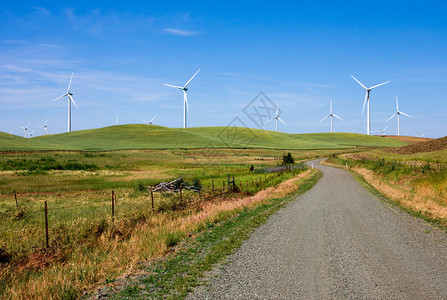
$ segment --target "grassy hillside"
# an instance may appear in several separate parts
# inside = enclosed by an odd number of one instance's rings
[[[395,147],[407,144],[400,141],[380,137],[349,133],[290,134],[278,132],[236,127],[209,127],[180,129],[182,128],[170,128],[152,125],[133,124],[135,125],[123,125],[51,135],[37,137],[28,139],[0,132],[0,150],[55,150],[59,149],[82,150],[108,150],[131,149],[164,149],[195,148],[258,148],[281,149],[337,149],[358,146]]]

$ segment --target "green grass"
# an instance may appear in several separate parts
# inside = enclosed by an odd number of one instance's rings
[[[0,150],[5,151],[48,150],[84,150],[101,151],[127,149],[177,149],[186,148],[190,149],[207,148],[255,148],[278,149],[334,149],[351,148],[355,146],[382,147],[393,147],[407,144],[396,140],[379,137],[348,133],[290,134],[256,129],[228,127],[176,128],[170,128],[152,125],[135,125],[123,125],[106,127],[97,129],[83,130],[60,134],[41,136],[28,139],[4,133],[0,133]]]
[[[314,176],[301,183],[297,191],[288,197],[274,199],[267,203],[251,209],[245,209],[241,211],[234,217],[229,216],[223,217],[221,222],[217,224],[209,224],[208,229],[199,234],[198,237],[186,243],[174,254],[147,269],[148,277],[132,282],[119,293],[112,297],[116,299],[126,298],[143,299],[157,299],[161,298],[176,299],[183,299],[195,287],[203,283],[205,272],[210,271],[213,267],[239,248],[255,229],[266,222],[269,216],[297,197],[311,188],[321,177],[321,172],[316,172]]]

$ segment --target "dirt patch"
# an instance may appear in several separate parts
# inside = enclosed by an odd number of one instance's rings
[[[412,144],[429,141],[433,139],[431,138],[416,137],[410,136],[399,136],[387,135],[383,137],[394,139]]]
[[[383,150],[389,153],[406,154],[411,154],[423,152],[429,152],[443,150],[447,150],[447,136],[445,137],[431,140],[414,144],[396,148],[390,148]]]

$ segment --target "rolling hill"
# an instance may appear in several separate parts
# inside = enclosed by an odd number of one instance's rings
[[[17,150],[110,150],[133,149],[167,149],[190,148],[259,148],[282,149],[332,149],[349,148],[355,146],[392,147],[407,145],[405,142],[374,136],[350,133],[325,133],[303,134],[291,134],[247,128],[231,127],[172,128],[150,125],[132,124],[106,127],[97,129],[84,130],[67,133],[42,136],[27,139],[22,137],[0,132],[0,151]]]

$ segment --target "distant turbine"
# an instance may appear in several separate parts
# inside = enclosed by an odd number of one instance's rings
[[[424,137],[426,133],[424,132],[423,134],[419,135],[416,136],[418,137]]]
[[[321,122],[325,120],[326,118],[331,117],[331,133],[334,132],[333,127],[333,118],[334,116],[339,119],[343,121],[345,121],[332,112],[332,99],[330,99],[330,114],[329,114],[321,120],[318,122]]]
[[[278,115],[279,104],[278,103],[276,110],[276,112],[275,117],[272,118],[267,121],[266,122],[266,123],[272,120],[276,119],[276,132],[278,132],[278,120],[283,123],[283,124],[287,126],[287,125]]]
[[[361,86],[366,90],[365,98],[363,106],[362,113],[363,114],[365,106],[366,103],[367,105],[367,134],[370,135],[370,130],[371,126],[370,121],[370,100],[369,102],[370,94],[371,90],[375,88],[390,82],[390,81],[385,82],[368,88],[364,85],[352,75],[350,76]]]
[[[382,135],[387,135],[385,133],[387,128],[389,127],[387,126],[381,131]]]
[[[47,135],[48,133],[47,129],[47,125],[48,119],[46,119],[46,121],[44,125],[37,128],[43,128],[44,130],[44,135]]]
[[[387,122],[391,120],[393,117],[397,115],[398,123],[398,136],[400,136],[400,116],[401,114],[406,116],[412,118],[411,116],[406,114],[403,112],[399,111],[398,103],[398,99],[396,95],[396,111],[387,121]]]
[[[152,125],[153,120],[155,119],[158,114],[156,114],[150,121],[142,120],[143,122],[148,124],[151,125]]]
[[[21,127],[19,128],[24,129],[25,133],[25,138],[29,137],[28,136],[27,133],[28,127],[30,123],[30,121],[25,127]]]
[[[34,130],[28,135],[31,137],[32,137],[34,132],[36,131]]]
[[[167,86],[182,90],[183,91],[184,99],[184,113],[183,124],[183,128],[186,128],[187,126],[187,111],[189,114],[189,110],[187,100],[187,96],[186,91],[187,93],[188,89],[187,87],[192,80],[197,74],[200,70],[200,68],[189,80],[183,87],[167,84],[163,84],[166,86]]]
[[[67,92],[61,96],[51,101],[55,101],[62,98],[67,96],[68,98],[68,132],[71,132],[71,102],[73,102],[73,103],[77,109],[79,109],[78,108],[72,96],[74,94],[70,92],[70,89],[74,73],[72,73]]]

